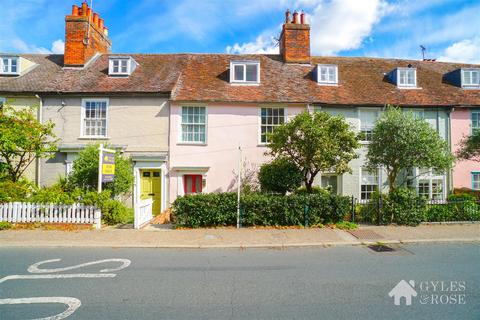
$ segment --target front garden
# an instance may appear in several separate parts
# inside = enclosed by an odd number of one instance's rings
[[[54,124],[49,121],[42,124],[36,118],[36,108],[15,109],[6,105],[0,108],[0,203],[11,203],[15,202],[58,205],[78,205],[91,206],[101,210],[103,223],[110,224],[129,223],[133,221],[133,210],[125,205],[122,200],[128,198],[131,192],[133,183],[133,173],[131,161],[123,157],[119,152],[115,155],[116,173],[114,182],[104,184],[102,193],[97,193],[99,156],[98,145],[90,145],[80,152],[78,157],[74,162],[71,174],[65,178],[59,178],[57,183],[49,187],[38,187],[26,178],[28,170],[32,168],[37,158],[53,158],[57,149],[57,139],[53,132]],[[9,224],[4,222],[1,228],[9,228]]]

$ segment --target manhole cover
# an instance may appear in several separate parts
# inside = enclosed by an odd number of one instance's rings
[[[384,238],[372,230],[364,229],[358,229],[356,230],[348,230],[348,232],[357,238],[363,240],[374,240]]]
[[[375,245],[370,245],[367,247],[376,252],[390,252],[395,251],[395,249],[391,247],[385,245],[379,244]]]

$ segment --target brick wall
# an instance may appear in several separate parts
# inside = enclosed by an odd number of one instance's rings
[[[310,63],[310,25],[302,24],[284,23],[281,38],[280,52],[285,62],[294,63]]]
[[[84,5],[85,9],[79,8],[73,5],[72,14],[65,17],[66,24],[65,31],[65,42],[64,65],[67,66],[83,66],[97,53],[109,53],[111,48],[111,43],[107,35],[107,30],[103,25],[103,20],[98,17],[98,14],[93,14],[91,10]]]

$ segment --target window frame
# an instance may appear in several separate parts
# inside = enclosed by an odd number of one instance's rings
[[[442,174],[438,174],[431,168],[414,168],[412,171],[413,176],[409,175],[408,174],[407,179],[413,182],[413,186],[417,195],[420,195],[419,190],[419,185],[424,181],[428,181],[428,193],[427,201],[431,201],[446,200],[447,192],[447,177],[446,173]],[[433,196],[434,194],[433,189],[434,182],[440,180],[442,181],[442,187],[441,198],[434,199]],[[421,174],[422,169],[425,173]]]
[[[249,85],[259,85],[261,81],[260,80],[260,66],[260,61],[231,61],[230,64],[230,83],[232,84]],[[247,73],[247,65],[255,65],[257,68],[257,81],[249,81],[246,79]],[[243,66],[243,80],[235,80],[235,66]]]
[[[361,116],[362,111],[363,112],[374,112],[376,116],[375,118],[375,122],[377,121],[380,115],[380,110],[371,108],[359,108],[357,114],[359,125],[358,131],[361,133],[363,132],[363,124]],[[360,143],[365,144],[369,144],[371,141],[371,139],[362,139],[361,141],[360,139]],[[374,126],[375,128],[375,123],[372,125],[371,126],[370,131],[373,131]]]
[[[338,85],[338,81],[339,77],[338,72],[338,65],[328,64],[317,64],[317,83],[320,85],[329,85],[334,86]],[[328,81],[330,80],[322,81],[321,78],[321,72],[322,68],[327,68],[328,71],[331,68],[333,68],[335,77],[334,81]]]
[[[183,145],[207,145],[208,141],[208,109],[206,105],[189,104],[187,105],[183,105],[179,107],[180,109],[179,117],[180,117],[179,126],[179,130],[178,143],[176,144]],[[205,115],[204,113],[205,120],[203,124],[205,128],[205,137],[204,141],[184,141],[183,138],[183,109],[188,107],[192,108],[203,108],[205,111]],[[201,125],[199,124],[191,123],[190,125]]]
[[[476,109],[472,109],[470,112],[470,134],[473,134],[475,131],[480,130],[480,110]],[[474,115],[475,113],[477,125],[479,127],[474,127]]]
[[[109,68],[108,72],[109,76],[127,76],[131,75],[132,67],[132,58],[130,57],[110,57],[109,60]],[[127,65],[127,71],[122,73],[121,68],[122,68],[121,63],[122,61],[126,61]],[[119,61],[119,67],[118,65],[119,70],[118,72],[114,72],[114,65],[115,61]]]
[[[370,198],[366,197],[366,199],[362,198],[363,193],[369,194],[373,194],[375,192],[380,191],[381,183],[380,169],[378,167],[376,170],[376,184],[363,184],[363,176],[364,172],[368,171],[372,171],[360,166],[359,171],[359,197],[360,201],[370,201],[371,199],[371,195]],[[376,190],[370,191],[362,191],[362,186],[365,186],[376,186]]]
[[[110,107],[108,98],[86,98],[82,99],[81,115],[80,138],[83,139],[108,139],[109,117],[109,109]],[[105,126],[105,135],[86,135],[85,132],[86,107],[86,105],[87,101],[88,102],[98,102],[102,103],[105,102],[106,104],[105,121],[106,119]]]
[[[397,68],[396,73],[397,73],[396,76],[397,87],[400,88],[417,88],[417,69],[415,68],[411,68],[407,67],[405,68]],[[414,78],[414,82],[413,84],[403,83],[400,82],[401,77],[400,76],[401,72],[413,72]],[[408,80],[408,74],[405,74],[405,80]]]
[[[199,194],[203,193],[203,175],[201,174],[192,174],[186,173],[188,174],[183,174],[182,178],[183,182],[184,195],[195,194]],[[187,191],[187,178],[190,177],[194,178],[192,181],[192,189],[196,191],[189,193]],[[197,192],[196,189],[196,181],[199,177],[200,181],[200,191]]]
[[[323,178],[325,177],[330,178],[334,178],[336,181],[336,189],[334,193],[335,194],[340,195],[341,193],[341,188],[340,183],[341,185],[341,178],[340,180],[341,175],[333,173],[328,173],[328,172],[326,173],[320,173],[320,187],[322,188],[326,188],[324,187],[323,186]]]
[[[471,174],[471,180],[472,186],[472,190],[480,190],[480,171],[472,171]],[[475,176],[478,176],[479,179],[478,182],[475,182]],[[479,188],[475,188],[475,183],[478,183]]]
[[[480,68],[462,68],[461,71],[461,84],[462,88],[472,88],[476,89],[480,88]],[[470,75],[470,79],[472,79],[472,73],[476,72],[477,73],[477,77],[478,83],[468,83],[470,84],[465,83],[465,73],[467,73],[467,72],[471,73]]]
[[[263,127],[262,120],[262,109],[283,109],[284,111],[284,120],[283,124],[287,122],[288,120],[288,108],[283,106],[273,106],[263,105],[265,106],[260,106],[258,111],[259,117],[258,116],[259,121],[258,130],[258,145],[260,146],[264,146],[268,145],[268,141],[264,142],[262,142],[262,125]],[[278,125],[274,125],[277,126],[282,125],[280,124]]]
[[[20,57],[16,56],[0,56],[0,74],[3,75],[19,75],[20,73]],[[9,61],[8,66],[7,64],[8,70],[9,71],[4,71],[4,61],[5,59]],[[14,72],[12,72],[12,61],[15,60],[16,62],[16,71]]]

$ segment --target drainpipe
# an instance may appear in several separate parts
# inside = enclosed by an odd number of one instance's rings
[[[452,108],[447,111],[447,142],[449,147],[452,152],[453,150],[451,134],[452,132],[451,113],[456,109],[453,106]],[[449,191],[453,191],[453,169],[452,167],[449,171],[448,178],[448,187]]]
[[[35,176],[36,182],[36,186],[39,187],[40,185],[41,174],[40,171],[41,168],[40,163],[41,159],[37,158],[35,160],[36,178]],[[43,124],[43,100],[37,93],[35,96],[39,101],[39,105],[37,117],[39,122],[42,124]]]

